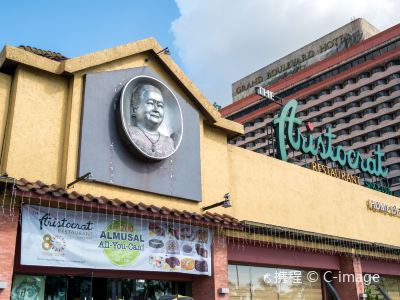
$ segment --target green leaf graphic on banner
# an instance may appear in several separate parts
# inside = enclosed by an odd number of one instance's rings
[[[124,220],[116,220],[109,224],[101,234],[100,239],[101,237],[100,247],[104,248],[104,252],[111,263],[117,266],[126,266],[135,262],[141,251],[144,251],[144,241],[141,234],[137,232],[132,224]]]

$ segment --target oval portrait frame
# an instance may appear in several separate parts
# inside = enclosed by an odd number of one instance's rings
[[[183,133],[183,124],[182,111],[178,100],[175,95],[168,86],[158,79],[150,76],[140,75],[132,78],[126,83],[122,90],[119,106],[119,118],[124,137],[129,146],[132,151],[143,159],[148,160],[159,161],[167,158],[174,154],[181,144]],[[161,135],[172,138],[174,145],[174,150],[164,156],[152,156],[139,147],[132,137],[129,130],[130,127],[137,127],[132,123],[131,110],[131,96],[134,89],[138,84],[148,84],[157,87],[161,92],[164,102],[164,117],[158,131]]]

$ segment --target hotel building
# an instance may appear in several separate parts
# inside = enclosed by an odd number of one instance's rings
[[[234,83],[232,89],[234,102],[221,110],[222,115],[229,119],[244,124],[245,134],[229,140],[231,144],[253,151],[272,156],[276,155],[275,151],[272,123],[280,106],[255,94],[254,87],[261,86],[272,91],[285,102],[290,99],[297,99],[299,106],[297,116],[301,118],[305,124],[312,124],[312,133],[321,134],[327,126],[332,126],[332,132],[337,136],[333,145],[340,145],[348,149],[353,149],[367,155],[371,155],[376,144],[380,144],[381,148],[386,153],[384,165],[390,170],[387,179],[383,180],[364,174],[358,170],[351,172],[363,181],[374,181],[381,185],[389,187],[395,196],[400,196],[400,24],[381,32],[379,32],[363,19],[358,19],[254,73]],[[316,158],[294,150],[289,161],[309,168]],[[305,59],[304,55],[313,52],[311,59]],[[311,131],[304,126],[303,131]]]

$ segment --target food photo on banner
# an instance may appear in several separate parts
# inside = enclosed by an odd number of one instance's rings
[[[46,208],[30,205],[24,205],[22,222],[21,257],[21,265],[101,269],[153,271],[158,272],[175,272],[211,276],[211,231],[206,228],[175,223],[136,218],[118,215],[112,216],[105,214],[80,211],[72,211],[55,208]]]

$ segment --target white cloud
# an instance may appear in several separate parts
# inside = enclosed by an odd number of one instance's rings
[[[189,76],[192,80],[203,92],[211,102],[215,101],[224,106],[231,103],[231,83],[243,77],[349,22],[354,18],[362,17],[381,30],[385,29],[399,23],[400,1],[388,0],[285,0],[176,0],[180,13],[180,17],[172,23],[171,28],[174,38],[174,44]]]

